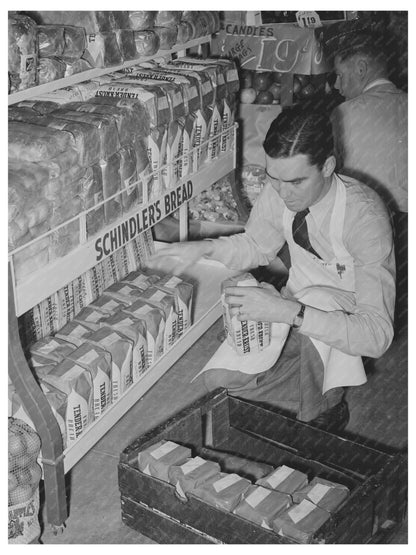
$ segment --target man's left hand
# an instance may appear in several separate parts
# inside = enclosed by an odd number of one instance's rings
[[[271,285],[267,283],[263,283],[258,287],[247,287],[243,286],[227,287],[224,292],[225,294],[225,302],[230,305],[230,312],[232,316],[236,314],[239,321],[247,320],[284,323],[291,325],[301,306],[299,302],[285,298]]]

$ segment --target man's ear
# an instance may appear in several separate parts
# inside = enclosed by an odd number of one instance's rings
[[[364,79],[367,74],[368,68],[368,64],[366,59],[361,57],[357,58],[355,66],[356,66],[356,72],[360,79]]]
[[[328,157],[324,163],[322,170],[322,173],[326,178],[331,176],[334,173],[336,165],[336,159],[334,155],[332,155]]]

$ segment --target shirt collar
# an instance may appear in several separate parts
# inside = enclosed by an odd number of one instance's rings
[[[372,81],[365,86],[362,92],[365,92],[374,87],[383,84],[391,84],[391,81],[385,78],[379,78],[377,79]]]
[[[332,207],[335,200],[336,190],[335,173],[332,176],[331,184],[325,196],[317,203],[309,207],[310,214],[311,214],[317,227],[320,228],[326,215]]]

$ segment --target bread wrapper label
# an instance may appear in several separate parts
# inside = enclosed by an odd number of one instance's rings
[[[216,102],[212,109],[212,113],[210,118],[209,127],[209,135],[207,160],[212,161],[218,157],[220,150],[220,134],[222,130],[222,115],[219,110],[219,106]]]
[[[163,481],[168,482],[169,480],[169,470],[171,466],[181,464],[191,457],[191,450],[187,448],[170,441],[162,440],[156,444],[138,453],[138,467],[143,473],[146,468],[148,474]]]
[[[271,332],[271,326],[269,322],[243,321],[239,321],[236,315],[231,315],[229,306],[225,301],[225,296],[224,291],[226,287],[233,286],[258,286],[257,280],[250,274],[246,273],[223,281],[221,299],[223,310],[224,327],[227,334],[227,341],[235,350],[240,355],[261,351],[270,344]]]
[[[287,465],[282,465],[275,470],[270,474],[261,479],[256,482],[257,485],[261,485],[267,488],[279,491],[283,493],[292,494],[296,491],[307,485],[308,481],[307,475],[299,471],[286,466]]]
[[[203,111],[199,110],[194,113],[195,118],[194,125],[195,125],[192,137],[192,156],[193,172],[197,172],[205,161],[207,156],[207,145],[205,142],[208,135],[208,128],[209,120],[205,110]]]
[[[168,134],[167,126],[161,126],[152,129],[147,139],[147,152],[150,166],[153,173],[153,178],[150,183],[152,188],[148,193],[148,197],[149,201],[153,200],[158,197],[161,196],[164,191],[164,185],[162,177],[162,169],[164,162],[166,159],[166,153]]]
[[[101,296],[104,290],[104,278],[101,264],[98,264],[86,272],[86,289],[87,293],[86,298],[86,304],[89,305],[94,301],[100,296]]]
[[[260,486],[251,486],[244,495],[241,501],[234,510],[233,513],[253,522],[267,529],[271,529],[272,520],[280,513],[286,509],[291,505],[291,499],[289,495],[267,489]]]
[[[115,402],[126,390],[132,384],[132,366],[133,358],[132,356],[134,343],[131,339],[109,327],[102,327],[90,336],[88,341],[93,344],[97,344],[107,350],[111,355],[112,366],[111,375],[111,380],[112,402]]]
[[[149,346],[148,341],[147,324],[146,320],[136,317],[132,314],[123,311],[119,311],[105,321],[104,326],[108,326],[123,334],[133,342],[132,365],[132,382],[136,383],[148,369],[148,352]]]
[[[91,374],[93,387],[93,399],[94,417],[97,418],[103,414],[108,407],[111,401],[111,355],[104,349],[98,346],[85,343],[68,355],[68,359],[78,364],[86,369]]]
[[[230,474],[226,476],[217,481],[212,484],[214,489],[218,493],[238,482],[241,480],[241,477],[236,474]]]
[[[323,509],[331,513],[335,511],[339,506],[349,495],[349,490],[346,486],[317,477],[315,477],[307,486],[295,492],[292,496],[295,503],[299,503],[304,499],[309,500]]]
[[[125,277],[123,281],[127,283],[135,286],[142,290],[146,289],[160,280],[159,276],[153,274],[149,275],[144,273],[140,270],[138,270],[131,273]]]

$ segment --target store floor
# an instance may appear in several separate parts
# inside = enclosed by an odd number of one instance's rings
[[[45,544],[145,544],[153,541],[124,525],[121,520],[120,499],[117,478],[117,466],[120,453],[130,442],[201,396],[202,390],[199,382],[190,383],[191,378],[196,374],[210,357],[219,343],[217,336],[222,331],[222,321],[218,320],[208,331],[165,375],[95,446],[73,469],[70,476],[70,509],[64,532],[56,537],[47,525],[40,540]],[[351,418],[346,431],[349,438],[359,435],[398,449],[405,448],[407,442],[407,335],[403,332],[394,341],[387,353],[375,363],[369,373],[367,385],[349,389],[347,396],[351,413]],[[407,523],[405,521],[390,543],[407,544]]]

